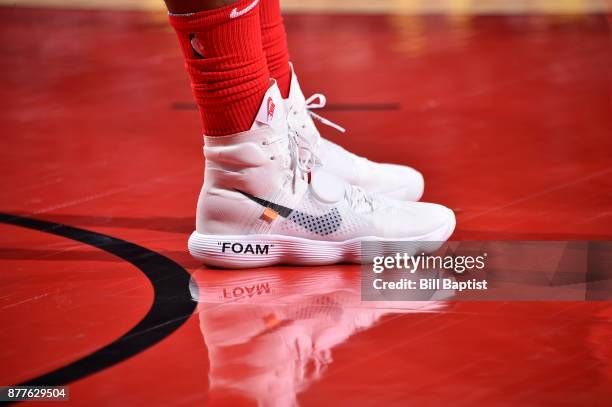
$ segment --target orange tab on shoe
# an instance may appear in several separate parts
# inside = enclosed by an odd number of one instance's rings
[[[261,216],[261,219],[269,223],[273,221],[278,217],[278,213],[272,209],[270,208],[265,208]]]

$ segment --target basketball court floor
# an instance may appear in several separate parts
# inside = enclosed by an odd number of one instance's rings
[[[86,406],[217,405],[314,406],[416,405],[420,406],[523,405],[606,406],[612,402],[612,303],[603,301],[464,302],[386,303],[361,301],[359,266],[343,265],[310,268],[280,267],[238,271],[206,269],[188,255],[185,242],[193,229],[195,205],[204,172],[199,120],[177,43],[160,2],[117,2],[3,1],[0,10],[0,121],[2,130],[0,164],[0,385],[69,385],[70,404]],[[612,240],[612,20],[605,2],[573,1],[549,2],[421,2],[288,2],[285,20],[293,60],[306,95],[321,91],[328,99],[325,116],[349,129],[345,135],[323,128],[324,136],[372,160],[408,164],[422,171],[426,180],[425,200],[449,205],[458,214],[454,240]]]

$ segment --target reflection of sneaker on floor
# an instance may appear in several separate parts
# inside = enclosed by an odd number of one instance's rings
[[[315,265],[360,261],[361,241],[381,242],[398,241],[418,242],[414,245],[415,252],[437,249],[427,242],[445,241],[452,233],[455,225],[454,212],[442,206],[428,203],[395,201],[376,194],[367,193],[363,188],[348,184],[325,171],[325,167],[315,169],[318,160],[314,151],[300,142],[299,138],[287,123],[283,101],[276,85],[273,80],[250,131],[227,136],[206,138],[205,145],[206,166],[204,183],[198,204],[196,230],[189,239],[189,249],[192,255],[209,265],[235,268],[258,267],[276,264]]]
[[[356,333],[371,328],[385,315],[442,312],[445,303],[429,301],[361,302],[360,297],[360,274],[336,265],[313,269],[296,269],[289,275],[283,271],[266,270],[225,272],[206,270],[197,271],[192,278],[192,293],[197,301],[201,330],[208,349],[210,365],[209,378],[211,391],[217,394],[233,394],[255,401],[262,406],[291,406],[297,404],[297,395],[323,376],[327,368],[333,361],[333,348],[343,343]]]
[[[394,164],[376,163],[349,152],[332,142],[322,137],[314,124],[313,118],[344,133],[343,128],[316,114],[312,110],[324,107],[326,102],[324,96],[317,93],[306,100],[300,87],[297,76],[291,66],[292,77],[289,97],[286,101],[286,105],[289,126],[294,129],[301,144],[315,151],[318,158],[324,166],[325,170],[333,174],[349,184],[360,187],[369,192],[400,200],[417,201],[421,198],[424,188],[424,181],[422,175],[413,168]]]

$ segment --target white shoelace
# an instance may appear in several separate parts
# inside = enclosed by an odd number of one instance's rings
[[[345,192],[345,197],[353,210],[358,213],[370,212],[375,211],[379,204],[378,198],[372,195],[367,193],[363,188],[357,186],[351,185],[347,185]]]
[[[321,165],[320,157],[315,153],[319,150],[321,143],[321,137],[315,125],[312,125],[313,128],[308,128],[306,124],[302,122],[301,126],[288,119],[289,130],[296,136],[299,141],[297,148],[299,150],[307,152],[307,160],[310,172],[316,165]],[[344,128],[329,120],[311,111],[325,107],[326,103],[326,99],[323,94],[317,93],[306,99],[302,109],[297,110],[294,108],[290,109],[289,114],[294,116],[298,116],[306,112],[308,116],[343,133],[346,131]],[[303,134],[304,129],[311,134]]]
[[[291,160],[292,161],[291,166],[293,173],[292,185],[293,191],[295,194],[296,181],[298,174],[298,169],[302,174],[307,174],[311,172],[320,161],[312,147],[306,143],[299,142],[299,136],[296,131],[290,128],[289,133],[289,141]]]
[[[305,101],[306,108],[308,113],[312,118],[341,132],[344,133],[346,132],[345,128],[344,128],[329,120],[313,112],[312,110],[321,108],[325,107],[326,103],[326,99],[324,95],[319,93],[315,93],[307,99]],[[318,103],[314,102],[318,99]]]
[[[301,129],[295,128],[290,121],[288,121],[289,127],[289,147],[291,163],[291,169],[293,174],[292,181],[292,189],[295,194],[297,178],[309,173],[322,162],[316,153],[320,142],[320,134],[315,130],[316,137],[314,145],[303,134],[299,134]],[[317,93],[306,99],[304,107],[310,117],[343,133],[346,131],[344,128],[325,118],[311,111],[325,107],[326,103],[326,99],[323,94]],[[371,199],[363,197],[357,201],[364,202],[371,204]],[[283,137],[269,140],[268,144],[280,141]],[[298,115],[300,111],[292,110],[291,114]],[[357,196],[359,192],[352,192]],[[305,124],[300,127],[305,128]]]
[[[303,177],[303,175],[311,172],[320,161],[313,149],[309,144],[300,142],[299,139],[300,138],[296,131],[289,127],[288,142],[290,162],[289,164],[292,172],[292,187],[293,193],[295,193],[296,187],[296,181],[298,177]],[[285,136],[280,136],[266,141],[265,144],[268,145],[284,140]],[[298,174],[299,171],[302,174]]]

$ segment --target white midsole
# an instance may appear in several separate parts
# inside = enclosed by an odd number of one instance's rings
[[[192,256],[207,265],[226,268],[251,268],[269,266],[277,264],[298,265],[323,265],[343,262],[354,263],[367,263],[376,256],[391,255],[398,252],[409,254],[427,253],[437,250],[453,232],[456,223],[452,223],[422,236],[403,239],[391,239],[372,236],[359,237],[343,241],[333,241],[315,240],[277,234],[223,235],[202,234],[194,231],[189,238],[188,247]],[[362,242],[367,242],[368,253],[362,253]]]

